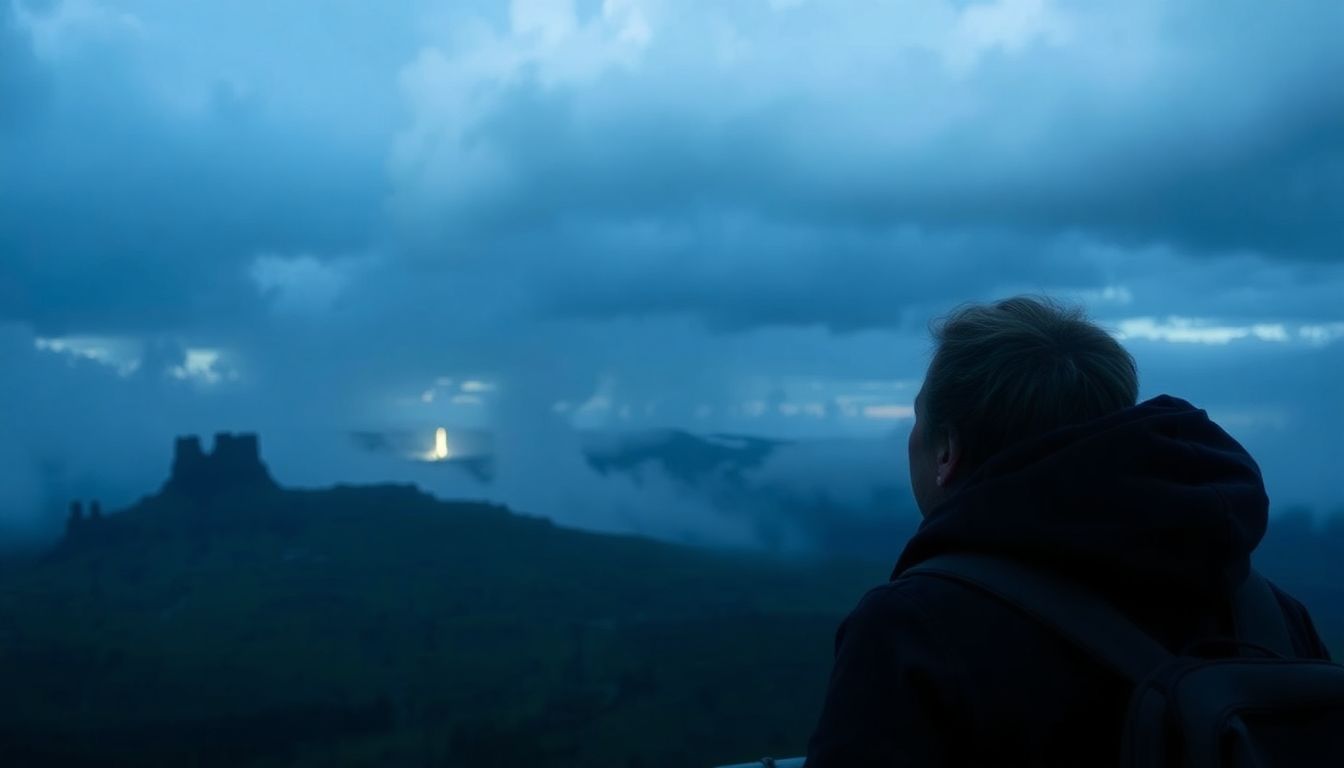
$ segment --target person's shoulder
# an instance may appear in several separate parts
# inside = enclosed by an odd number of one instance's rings
[[[875,675],[900,677],[914,669],[920,669],[925,676],[941,677],[948,667],[946,650],[950,639],[945,623],[931,612],[918,584],[913,584],[908,580],[900,579],[871,588],[865,593],[838,628],[835,639],[836,657],[850,660],[863,659],[862,664]]]
[[[1271,581],[1266,580],[1279,605],[1286,620],[1294,648],[1298,655],[1307,658],[1330,659],[1330,654],[1318,633],[1308,610],[1304,604]]]
[[[899,578],[871,588],[862,596],[851,613],[851,618],[868,619],[895,618],[905,616],[918,616],[925,611],[923,590],[926,586],[911,578]]]
[[[935,634],[944,623],[943,619],[956,615],[962,611],[959,604],[968,599],[974,599],[974,595],[942,580],[910,576],[898,578],[870,589],[862,596],[845,621],[852,627],[916,630],[921,637]]]
[[[1264,579],[1282,609],[1291,619],[1303,617],[1307,612],[1306,606],[1278,585],[1268,579]]]

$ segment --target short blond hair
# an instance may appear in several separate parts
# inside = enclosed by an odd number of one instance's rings
[[[923,386],[924,427],[929,438],[951,429],[958,434],[966,464],[972,468],[1015,442],[1069,425],[1086,422],[1134,405],[1138,395],[1138,373],[1134,358],[1106,331],[1089,321],[1082,309],[1042,297],[1019,296],[987,304],[967,305],[938,320],[930,327],[936,346]]]

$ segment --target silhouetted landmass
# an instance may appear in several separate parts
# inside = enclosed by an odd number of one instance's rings
[[[195,436],[180,437],[176,442],[171,473],[163,492],[204,501],[223,492],[239,493],[264,492],[276,489],[277,485],[260,459],[259,440],[255,434],[217,433],[211,454],[203,452],[199,438]]]
[[[654,468],[710,502],[723,516],[751,520],[763,549],[788,549],[790,541],[801,539],[809,550],[865,560],[893,562],[902,545],[916,529],[920,517],[908,490],[901,481],[876,481],[861,494],[837,494],[823,484],[803,485],[807,490],[751,475],[781,449],[797,444],[786,441],[738,435],[697,435],[678,430],[666,430],[607,437],[605,441],[590,440],[585,452],[588,464],[603,473],[621,473],[640,481],[647,468]]]
[[[131,508],[95,517],[72,507],[69,535],[45,558],[0,568],[0,764],[274,765],[387,764],[478,766],[692,766],[803,752],[825,686],[835,625],[868,587],[882,581],[912,524],[902,489],[874,491],[870,509],[859,512],[826,498],[791,498],[777,488],[749,504],[806,522],[827,550],[848,553],[848,561],[807,560],[688,548],[639,538],[572,531],[486,503],[439,501],[407,485],[386,485],[299,492],[278,487],[259,459],[255,438],[228,436],[206,455],[192,439],[180,442],[172,476],[159,492]],[[1321,523],[1302,509],[1277,517],[1256,559],[1260,568],[1308,603],[1334,652],[1344,652],[1344,516]],[[674,440],[667,466],[722,474],[712,444]],[[608,466],[630,468],[659,457],[646,453]]]
[[[790,444],[786,441],[755,437],[720,434],[701,436],[679,430],[667,429],[630,432],[593,432],[584,434],[582,449],[586,463],[601,474],[620,473],[638,476],[648,467],[653,467],[675,481],[689,486],[707,482],[740,484],[746,472],[758,468],[777,448]],[[495,474],[494,437],[490,432],[454,429],[450,437],[453,448],[450,456],[433,462],[448,470],[461,470],[484,485],[492,484]],[[408,431],[381,432],[355,431],[349,434],[350,441],[361,450],[374,454],[393,455],[424,461],[423,435]]]
[[[680,766],[803,750],[825,684],[835,623],[868,585],[882,579],[886,564],[802,563],[565,529],[488,504],[438,501],[410,486],[339,487],[321,491],[287,491],[272,483],[246,440],[208,456],[181,442],[173,476],[159,493],[80,529],[40,562],[4,573],[0,590],[0,764],[97,762],[172,765],[358,764]]]
[[[760,466],[776,449],[789,443],[785,441],[733,435],[698,436],[679,430],[662,430],[634,435],[624,435],[618,440],[610,440],[605,444],[589,443],[584,452],[590,466],[602,473],[637,471],[642,464],[653,464],[672,478],[685,484],[693,484],[710,477],[740,484],[745,473]]]

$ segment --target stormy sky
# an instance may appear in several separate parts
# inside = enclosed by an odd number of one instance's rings
[[[67,497],[100,494],[121,505],[161,483],[175,433],[254,429],[282,482],[407,479],[444,485],[410,464],[362,458],[343,437],[353,430],[493,429],[527,493],[509,500],[547,514],[547,483],[573,493],[573,509],[640,506],[640,490],[585,476],[571,429],[666,427],[814,438],[873,437],[903,474],[900,440],[928,356],[927,321],[960,303],[1033,291],[1083,304],[1137,355],[1144,397],[1169,391],[1205,408],[1260,459],[1275,506],[1344,504],[1344,45],[1340,2],[955,0],[676,0],[516,0],[505,2],[184,3],[179,0],[3,0],[0,24],[0,531],[50,529]]]

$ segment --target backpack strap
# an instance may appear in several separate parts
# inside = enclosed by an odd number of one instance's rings
[[[1264,647],[1285,658],[1297,657],[1289,632],[1283,610],[1268,581],[1252,569],[1235,594],[1233,608],[1234,627],[1237,639]]]
[[[997,598],[1048,627],[1099,662],[1136,684],[1175,656],[1107,601],[1077,585],[1013,561],[988,556],[964,554],[947,554],[933,557],[903,572],[900,577],[928,576],[958,583]]]

